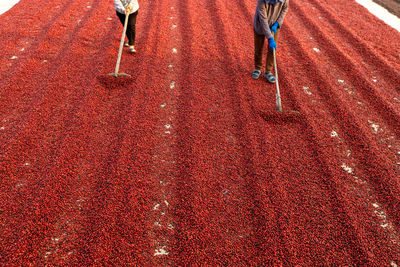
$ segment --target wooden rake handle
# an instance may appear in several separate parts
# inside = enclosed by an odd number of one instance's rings
[[[125,16],[124,28],[123,31],[120,43],[118,56],[115,69],[115,74],[118,75],[119,68],[122,55],[123,48],[125,36],[127,28],[129,15],[129,11]]]
[[[274,69],[275,70],[276,86],[277,91],[276,98],[276,103],[278,111],[282,112],[281,98],[280,95],[279,83],[277,67],[276,58],[276,51],[274,47],[273,51]]]

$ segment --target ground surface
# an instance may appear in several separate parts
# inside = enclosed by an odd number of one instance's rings
[[[400,262],[400,82],[400,34],[374,17],[352,0],[293,0],[278,43],[278,63],[283,109],[296,110],[301,114],[277,114],[275,103],[275,87],[262,80],[251,80],[253,43],[252,23],[255,1],[191,0],[174,0],[142,1],[138,19],[137,55],[123,54],[121,71],[132,74],[134,78],[115,81],[106,75],[114,70],[121,29],[110,1],[90,0],[44,1],[22,0],[15,8],[0,17],[0,242],[0,263],[9,265],[32,264],[65,265],[186,265],[191,264],[216,265],[358,265],[397,266]]]

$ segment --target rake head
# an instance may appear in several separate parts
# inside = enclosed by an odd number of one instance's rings
[[[281,99],[279,94],[276,94],[276,100],[277,110],[280,112],[284,111],[282,110]]]
[[[120,76],[124,76],[131,77],[131,75],[130,74],[122,73],[109,73],[108,75],[112,76],[116,78],[118,78]]]
[[[126,73],[120,72],[122,73],[115,73],[115,72],[107,74],[116,78],[118,78],[120,76],[124,76],[131,77],[132,75]]]

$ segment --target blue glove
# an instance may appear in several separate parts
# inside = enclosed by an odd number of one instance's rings
[[[269,48],[272,50],[275,49],[276,51],[277,46],[276,48],[276,43],[274,39],[274,37],[273,39],[272,37],[268,39],[269,44]]]
[[[271,26],[271,33],[272,31],[274,35],[276,33],[279,26],[279,24],[280,23],[276,22]]]

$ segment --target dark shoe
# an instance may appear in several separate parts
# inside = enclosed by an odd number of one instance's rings
[[[264,76],[267,80],[269,83],[274,83],[276,82],[276,78],[274,77],[272,73],[265,73]]]
[[[258,79],[261,73],[261,71],[256,69],[257,70],[254,70],[251,76],[253,79]]]

